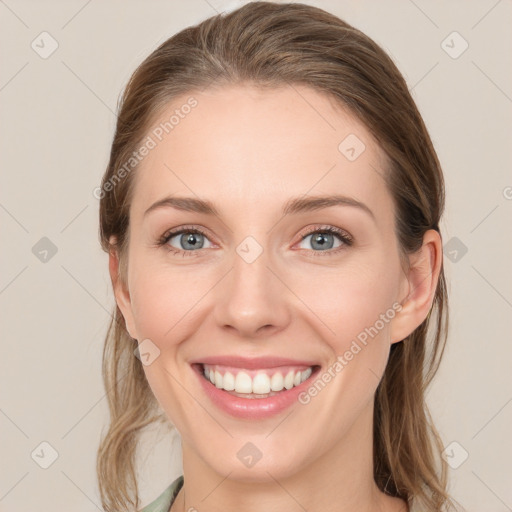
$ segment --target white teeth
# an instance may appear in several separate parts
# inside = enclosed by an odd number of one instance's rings
[[[313,369],[309,368],[308,369],[302,372],[301,378],[301,382],[303,382],[308,379],[311,375],[312,374],[312,370]]]
[[[284,379],[281,373],[277,372],[272,376],[270,384],[271,390],[276,392],[281,391],[284,387]]]
[[[270,380],[269,376],[263,373],[258,373],[252,380],[252,392],[258,394],[265,394],[269,393],[271,389],[270,386]]]
[[[240,371],[235,375],[231,372],[225,372],[224,375],[217,370],[204,366],[204,376],[214,385],[218,388],[239,393],[247,394],[251,393],[263,395],[273,392],[278,392],[284,389],[288,390],[300,384],[309,378],[313,372],[311,367],[303,371],[289,370],[285,377],[281,372],[277,371],[270,377],[265,372],[258,372],[253,378],[245,371]]]
[[[223,387],[223,377],[221,373],[217,371],[215,371],[214,374],[214,382],[216,387],[221,388]]]
[[[246,373],[241,371],[236,375],[235,382],[235,391],[238,393],[252,393],[252,380],[250,376]]]
[[[293,387],[294,379],[295,372],[294,372],[291,370],[290,370],[284,379],[284,387],[288,390],[292,388]]]
[[[227,391],[231,391],[235,390],[235,378],[232,373],[228,372],[226,372],[223,377],[223,389]]]

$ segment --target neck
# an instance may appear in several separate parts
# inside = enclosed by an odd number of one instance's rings
[[[407,511],[404,501],[386,495],[379,490],[373,478],[373,401],[368,406],[352,426],[346,436],[337,444],[295,473],[284,475],[273,474],[271,467],[261,472],[263,476],[255,481],[242,480],[218,473],[204,462],[189,444],[183,442],[183,464],[184,484],[173,505],[171,512],[202,510],[213,512],[233,512],[241,510],[248,512],[267,512],[271,510],[306,510],[310,512],[374,512]]]

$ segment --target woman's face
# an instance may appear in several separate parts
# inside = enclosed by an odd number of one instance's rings
[[[394,206],[383,179],[385,161],[383,152],[360,122],[313,89],[297,86],[262,91],[248,86],[231,86],[183,96],[172,103],[147,135],[148,150],[136,172],[130,215],[127,291],[116,294],[131,336],[139,340],[145,374],[158,401],[181,434],[184,453],[195,464],[244,481],[268,480],[268,472],[278,480],[333,457],[361,456],[361,446],[371,458],[373,395],[384,371],[391,343],[404,339],[398,329],[400,303],[407,295],[407,279],[402,273],[394,227]],[[192,108],[184,107],[191,95],[198,102]],[[321,202],[318,197],[341,198],[338,202]],[[202,372],[212,370],[213,385]],[[165,239],[170,230],[184,232]],[[260,397],[246,395],[252,389]]]

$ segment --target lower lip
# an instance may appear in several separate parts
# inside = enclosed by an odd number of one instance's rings
[[[202,365],[193,364],[193,368],[199,379],[203,389],[212,402],[225,412],[231,415],[239,418],[254,419],[264,419],[278,414],[289,408],[292,404],[297,403],[299,394],[310,386],[311,381],[319,371],[320,367],[314,367],[312,374],[307,380],[289,390],[284,390],[272,396],[265,398],[245,398],[232,395],[225,391],[218,388],[205,378],[202,372]]]

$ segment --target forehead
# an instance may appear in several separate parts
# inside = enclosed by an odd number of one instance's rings
[[[344,194],[383,210],[382,215],[393,206],[383,179],[386,163],[385,155],[364,125],[330,98],[308,87],[297,85],[268,89],[237,85],[195,92],[173,99],[160,114],[147,133],[152,146],[135,173],[132,213],[141,215],[149,205],[167,195],[197,196],[219,204],[221,209],[231,207],[239,210],[252,205],[279,207],[291,196],[308,195]]]

